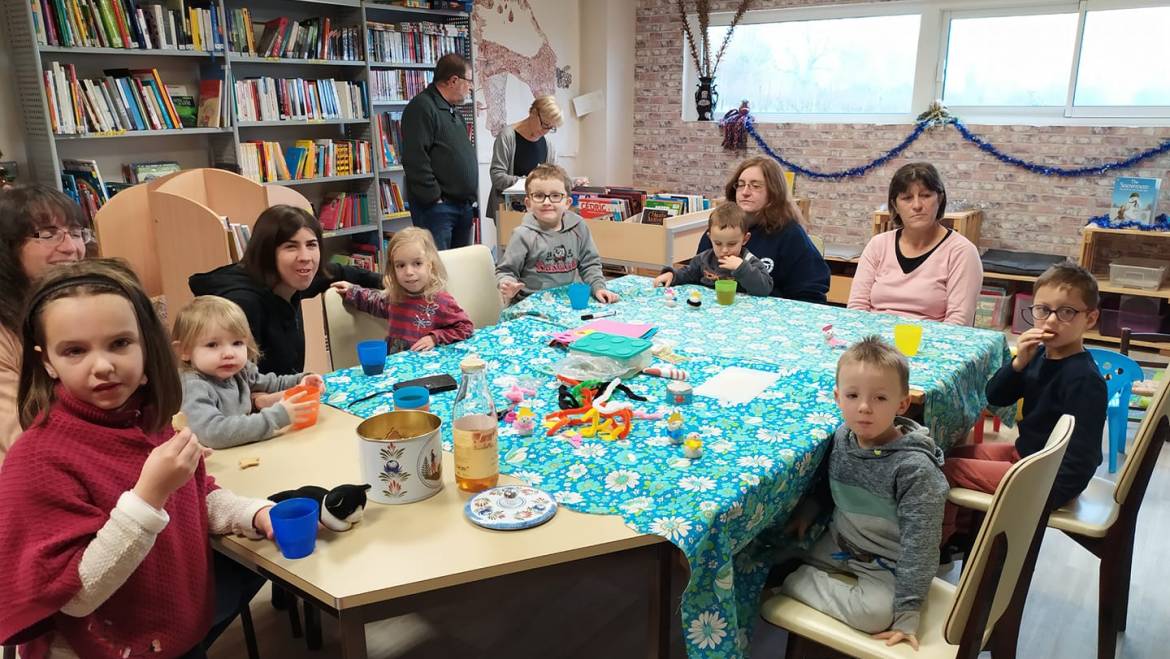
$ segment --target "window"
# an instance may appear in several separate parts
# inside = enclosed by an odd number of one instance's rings
[[[894,0],[888,2],[749,11],[737,27],[716,73],[717,117],[748,99],[757,121],[909,123],[937,97],[968,123],[996,123],[1170,125],[1170,0]],[[715,50],[726,36],[732,13],[713,14],[707,38]],[[685,118],[694,119],[695,70],[688,65],[683,89]]]

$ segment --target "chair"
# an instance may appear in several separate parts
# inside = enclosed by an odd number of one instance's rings
[[[1005,475],[995,495],[972,548],[969,567],[964,571],[956,588],[940,578],[934,580],[923,609],[919,632],[920,650],[916,653],[905,644],[891,647],[787,596],[773,596],[762,605],[761,615],[766,621],[789,631],[788,657],[799,656],[807,644],[826,646],[846,655],[867,659],[916,657],[923,659],[975,659],[998,627],[998,622],[1008,607],[1023,567],[1042,530],[1041,520],[1046,493],[1050,490],[1074,426],[1074,419],[1066,414],[1056,425],[1045,448],[1012,466]]]
[[[329,289],[323,295],[329,351],[332,368],[338,370],[358,366],[356,347],[358,343],[365,340],[384,339],[387,334],[387,320],[344,306],[341,295],[335,290]]]
[[[1142,341],[1152,343],[1163,343],[1167,344],[1167,348],[1170,349],[1170,334],[1162,333],[1133,333],[1130,328],[1122,328],[1120,338],[1120,354],[1128,356],[1129,354],[1131,341]],[[1164,365],[1152,362],[1147,363],[1139,361],[1142,366],[1164,366]]]
[[[1087,352],[1092,356],[1106,382],[1108,406],[1107,413],[1107,425],[1109,440],[1108,465],[1109,473],[1115,473],[1117,468],[1117,454],[1125,452],[1125,441],[1128,419],[1128,414],[1133,382],[1143,378],[1141,366],[1130,358],[1114,351],[1098,348],[1086,348]]]
[[[489,249],[482,245],[473,245],[438,252],[448,275],[447,290],[467,313],[476,329],[497,324],[503,307],[495,278],[495,266]]]
[[[1131,453],[1122,466],[1115,483],[1095,476],[1087,488],[1074,503],[1050,513],[1047,525],[1064,533],[1099,558],[1098,659],[1114,659],[1117,633],[1125,630],[1127,615],[1134,538],[1138,514],[1163,442],[1170,437],[1170,397],[1166,382],[1155,391],[1151,405],[1138,430]],[[989,494],[954,487],[947,498],[955,504],[977,510],[986,510],[992,501]],[[1030,572],[1020,578],[1021,596],[1019,609],[1012,612],[1017,618],[1010,627],[1018,632],[1023,602],[1031,576]]]

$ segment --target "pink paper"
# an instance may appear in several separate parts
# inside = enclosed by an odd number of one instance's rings
[[[640,338],[652,329],[654,325],[646,324],[636,324],[628,323],[606,319],[600,319],[591,322],[577,329],[577,331],[587,330],[612,334],[634,338]]]

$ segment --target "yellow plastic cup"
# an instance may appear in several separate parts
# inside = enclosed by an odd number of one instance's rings
[[[913,357],[918,353],[920,346],[923,333],[923,329],[921,325],[913,324],[896,324],[894,328],[894,337],[895,345],[906,357]]]

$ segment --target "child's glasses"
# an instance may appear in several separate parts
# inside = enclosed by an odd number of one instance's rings
[[[527,195],[532,201],[539,203],[549,202],[554,203],[559,203],[565,199],[567,195],[563,193],[549,193],[545,194],[537,193],[531,193]]]
[[[1044,321],[1054,314],[1060,322],[1070,322],[1080,313],[1084,313],[1088,310],[1082,310],[1067,306],[1063,306],[1056,309],[1052,309],[1046,305],[1039,304],[1028,307],[1025,307],[1022,311],[1025,320],[1032,324],[1036,321]]]

